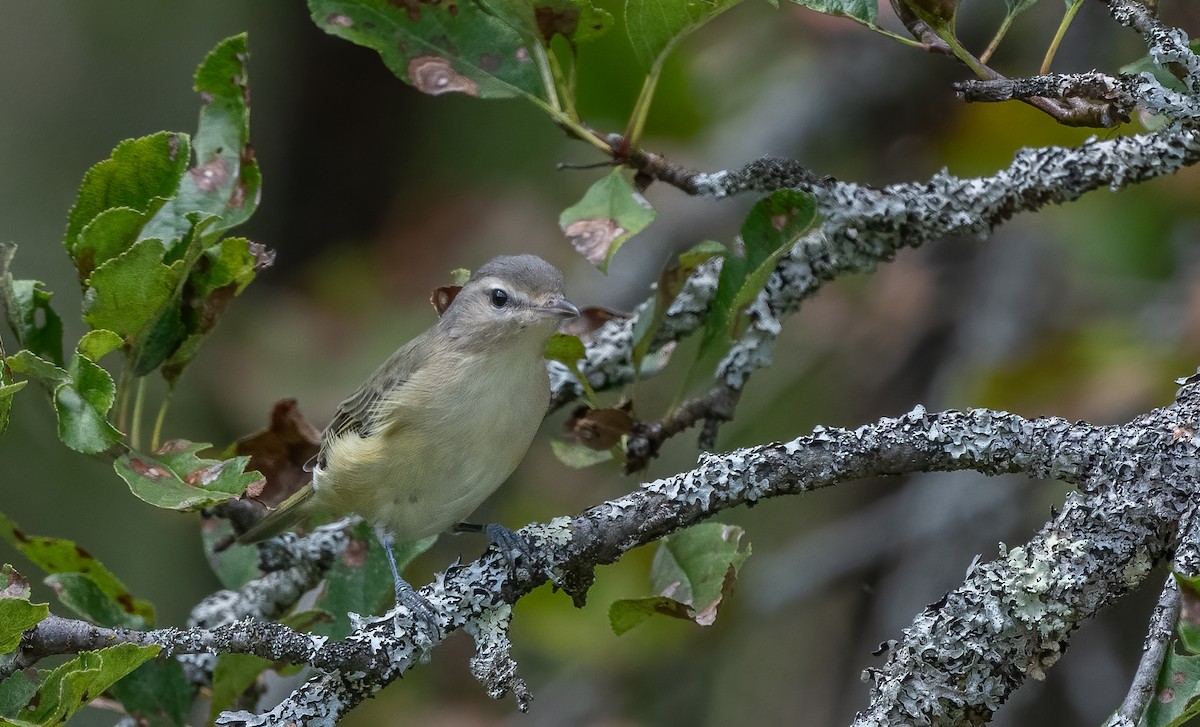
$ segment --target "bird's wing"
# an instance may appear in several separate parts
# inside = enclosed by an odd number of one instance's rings
[[[370,436],[380,429],[382,422],[381,412],[389,402],[395,401],[397,390],[403,387],[413,374],[428,362],[436,329],[431,329],[397,350],[384,364],[379,367],[357,391],[340,404],[333,419],[323,433],[321,447],[316,458],[317,467],[324,468],[328,454],[330,441],[353,433],[363,438]]]

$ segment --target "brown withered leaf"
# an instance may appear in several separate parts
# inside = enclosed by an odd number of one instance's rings
[[[4,564],[0,572],[0,598],[29,599],[31,591],[27,580],[9,564]]]
[[[598,306],[587,306],[580,309],[580,315],[566,320],[561,323],[558,330],[563,334],[577,336],[585,345],[592,340],[592,334],[609,321],[615,319],[629,319],[629,314]]]
[[[453,301],[457,295],[462,289],[462,285],[448,285],[437,287],[431,292],[430,299],[430,303],[435,309],[439,317],[443,314]]]
[[[238,440],[235,453],[252,457],[248,469],[258,470],[266,479],[266,484],[257,498],[269,505],[276,505],[309,482],[312,474],[305,467],[319,451],[320,432],[304,418],[295,399],[282,399],[274,405],[268,429]]]
[[[630,413],[631,401],[618,408],[593,409],[583,406],[576,408],[565,424],[568,435],[589,448],[597,450],[606,450],[618,444],[621,437],[630,433],[634,422]]]

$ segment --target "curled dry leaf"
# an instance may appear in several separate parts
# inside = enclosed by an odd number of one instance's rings
[[[461,284],[436,287],[431,293],[430,298],[430,303],[435,309],[439,317],[443,314],[453,301],[462,288]]]
[[[423,55],[414,58],[409,62],[407,70],[410,83],[420,91],[430,95],[438,95],[457,92],[473,96],[479,96],[479,86],[475,81],[455,71],[448,59],[431,55]]]
[[[256,470],[266,478],[265,487],[256,495],[247,491],[247,496],[259,499],[270,505],[278,504],[311,480],[311,473],[304,467],[319,451],[320,432],[304,418],[295,399],[284,399],[274,404],[268,428],[238,441],[236,448],[236,454],[250,456],[250,468]]]
[[[631,402],[627,402],[618,408],[593,409],[583,406],[576,408],[565,424],[569,436],[589,448],[597,450],[607,450],[619,443],[622,437],[630,433],[634,422],[630,414]]]
[[[576,336],[585,344],[590,342],[594,333],[609,321],[615,319],[629,319],[629,314],[598,306],[588,306],[580,309],[579,316],[565,320],[559,327],[559,333]]]

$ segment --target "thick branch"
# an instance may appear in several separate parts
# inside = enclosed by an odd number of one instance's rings
[[[441,618],[444,632],[421,644],[407,634],[412,622],[405,611],[371,621],[345,641],[329,644],[322,650],[361,665],[370,654],[372,668],[347,677],[345,670],[316,676],[268,714],[228,713],[221,724],[332,724],[347,710],[406,671],[447,634],[514,602],[550,577],[581,603],[596,565],[614,562],[625,552],[730,507],[770,497],[803,492],[866,476],[940,470],[971,469],[987,473],[1024,472],[1034,477],[1062,479],[1092,488],[1098,452],[1111,453],[1110,466],[1125,461],[1128,429],[1096,427],[1056,419],[1026,420],[1011,414],[978,410],[930,415],[920,408],[899,419],[886,419],[853,431],[823,428],[790,442],[751,447],[724,455],[704,455],[693,471],[645,484],[635,492],[591,509],[573,519],[561,518],[546,525],[526,527],[521,533],[532,542],[537,563],[513,576],[502,557],[492,551],[474,563],[447,571],[421,590]],[[1096,558],[1081,564],[1091,572],[1122,572],[1128,553],[1102,550]],[[1011,558],[989,567],[1011,579],[1022,570]],[[1039,642],[1037,631],[1016,620],[1030,645]],[[1106,499],[1107,493],[1093,492],[1086,501]],[[1079,586],[1097,600],[1103,597],[1087,588],[1083,578]],[[1132,573],[1127,580],[1131,585],[1142,576]],[[1017,686],[1010,680],[1004,693]],[[1129,527],[1144,527],[1140,520]]]
[[[1060,74],[1011,79],[969,80],[955,83],[954,87],[960,99],[970,102],[995,102],[1030,99],[1036,97],[1058,100],[1080,99],[1100,103],[1096,108],[1101,115],[1100,126],[1109,127],[1126,122],[1136,105],[1143,79],[1128,76],[1112,77],[1098,72],[1074,74]]]

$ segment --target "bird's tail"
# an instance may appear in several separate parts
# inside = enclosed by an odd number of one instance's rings
[[[237,538],[237,542],[241,544],[254,544],[278,535],[305,519],[310,513],[309,503],[313,494],[312,484],[307,484],[291,496],[251,528]]]

